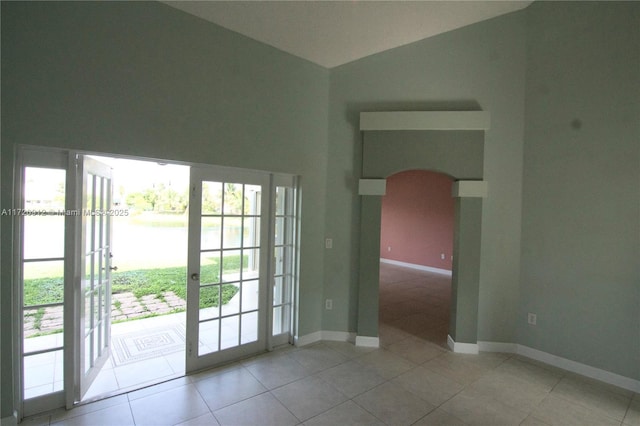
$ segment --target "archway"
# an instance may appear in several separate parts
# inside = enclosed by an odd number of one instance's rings
[[[449,345],[454,351],[477,353],[477,325],[482,207],[482,198],[486,196],[487,186],[483,180],[484,130],[488,129],[489,115],[485,112],[379,112],[375,113],[362,113],[360,129],[363,133],[363,165],[359,193],[362,197],[361,204],[358,320],[356,344],[364,346],[379,346],[377,312],[378,311],[379,255],[381,211],[381,197],[385,192],[386,177],[400,171],[414,169],[426,169],[441,172],[453,177],[455,181],[452,194],[455,199],[455,210],[451,318],[449,330]]]

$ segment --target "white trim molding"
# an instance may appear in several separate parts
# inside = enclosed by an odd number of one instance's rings
[[[360,112],[360,131],[413,130],[488,130],[490,127],[490,116],[489,112],[483,111],[395,111],[391,112]]]
[[[488,194],[488,183],[485,181],[473,181],[469,180],[467,181],[457,181],[453,183],[452,190],[452,197],[456,198],[461,197],[475,197],[486,198]]]
[[[352,343],[356,340],[355,333],[351,332],[332,331],[322,330],[316,332],[301,336],[294,337],[294,345],[298,347],[304,346],[315,343],[321,341],[335,341],[352,342]]]
[[[359,179],[359,195],[376,195],[381,196],[386,194],[386,179]]]
[[[522,345],[511,343],[487,342],[478,342],[478,345],[482,351],[491,352],[496,352],[513,353],[568,371],[603,382],[628,390],[638,393],[640,392],[640,381],[571,360]]]
[[[444,269],[415,264],[394,260],[390,259],[380,258],[380,262],[383,263],[395,265],[418,270],[436,273],[444,275],[451,276],[453,271]]]
[[[478,344],[470,343],[465,343],[455,342],[453,338],[448,334],[447,339],[448,346],[451,350],[456,353],[469,354],[479,354],[479,349]]]
[[[356,336],[355,343],[356,346],[363,347],[379,348],[380,344],[379,337],[361,336]]]

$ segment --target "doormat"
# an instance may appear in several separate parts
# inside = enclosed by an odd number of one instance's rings
[[[185,326],[183,324],[170,327],[161,327],[148,329],[116,336],[112,336],[112,349],[113,361],[115,366],[128,364],[177,352],[184,350],[186,341],[184,333]]]

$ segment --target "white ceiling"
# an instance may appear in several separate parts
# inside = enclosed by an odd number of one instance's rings
[[[497,1],[476,0],[472,1],[405,1],[401,0],[381,1],[354,0],[346,1],[307,1],[163,1],[166,4],[325,67],[330,68],[373,54],[527,7],[533,0]]]

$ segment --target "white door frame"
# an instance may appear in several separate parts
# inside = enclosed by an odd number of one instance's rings
[[[65,206],[67,211],[77,210],[82,198],[82,186],[77,177],[79,171],[76,162],[77,155],[93,155],[154,162],[172,163],[199,168],[215,169],[218,173],[229,172],[254,173],[270,176],[270,182],[264,187],[268,193],[267,200],[269,206],[263,227],[269,235],[267,251],[270,259],[273,254],[273,236],[274,216],[272,212],[272,205],[275,187],[280,184],[294,189],[296,195],[293,210],[295,218],[292,238],[295,245],[294,256],[291,263],[293,279],[290,300],[291,319],[288,332],[273,338],[271,331],[272,317],[269,313],[265,338],[266,344],[265,351],[280,344],[292,343],[298,324],[298,290],[299,262],[298,253],[300,240],[299,227],[301,209],[297,176],[283,174],[273,174],[245,169],[237,169],[211,165],[191,163],[90,151],[82,151],[27,145],[19,145],[16,150],[15,164],[14,205],[23,205],[23,183],[21,173],[25,166],[66,169]],[[14,376],[14,403],[18,420],[30,415],[62,407],[72,408],[78,401],[76,389],[80,386],[76,365],[79,361],[74,350],[79,343],[78,329],[79,315],[76,309],[64,309],[64,390],[30,399],[25,410],[22,380],[22,349],[23,339],[21,254],[22,250],[22,226],[20,217],[16,215],[13,219],[14,238],[13,245],[14,326],[13,330]],[[67,214],[65,218],[65,255],[64,302],[65,306],[75,306],[80,303],[80,291],[74,283],[80,279],[80,248],[76,239],[83,227],[80,215]],[[272,312],[273,294],[272,285],[268,285],[265,312]],[[273,278],[271,262],[267,262],[269,284]]]

